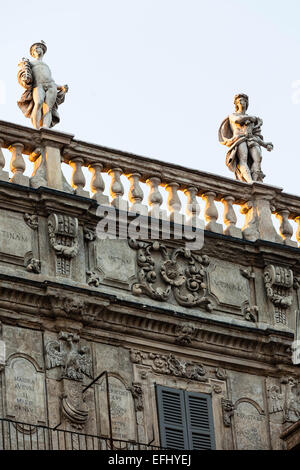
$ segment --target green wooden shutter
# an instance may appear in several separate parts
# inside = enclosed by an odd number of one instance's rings
[[[215,444],[213,424],[212,407],[211,399],[210,395],[197,393],[185,392],[185,400],[187,420],[187,425],[190,449],[199,450],[215,449]]]
[[[156,390],[157,392],[157,398],[158,410],[160,429],[161,445],[166,448],[183,450],[188,448],[188,437],[186,425],[186,413],[184,397],[184,391],[161,386],[157,386]]]
[[[205,394],[188,392],[181,390],[160,386],[156,387],[161,442],[161,446],[172,449],[201,450],[215,449],[215,444],[213,424],[212,405],[210,395]]]

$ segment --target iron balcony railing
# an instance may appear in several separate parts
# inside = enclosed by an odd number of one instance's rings
[[[0,418],[0,450],[132,450],[159,450],[163,449],[162,447],[138,442],[128,441],[112,438],[105,436],[99,436],[80,433],[67,430],[54,429],[43,425],[35,425],[13,421],[12,420]]]

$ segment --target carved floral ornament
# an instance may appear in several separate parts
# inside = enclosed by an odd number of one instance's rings
[[[139,351],[135,350],[131,350],[131,361],[138,364],[147,365],[151,367],[153,372],[161,374],[170,375],[174,376],[202,382],[205,382],[209,379],[206,377],[206,371],[202,364],[198,364],[184,361],[178,359],[172,354],[166,355],[151,353],[146,353]]]
[[[211,301],[206,296],[207,291],[206,276],[207,278],[206,268],[209,264],[209,258],[205,255],[201,256],[193,253],[190,250],[183,248],[174,249],[173,251],[157,241],[148,243],[130,239],[129,246],[137,251],[138,278],[139,282],[132,285],[132,292],[136,295],[145,294],[156,300],[167,301],[173,292],[174,297],[178,304],[187,307],[204,306],[208,311],[212,311]]]

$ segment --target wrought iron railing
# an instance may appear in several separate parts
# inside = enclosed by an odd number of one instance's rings
[[[17,422],[7,419],[0,418],[0,450],[131,450],[159,450],[163,447],[138,442],[116,439],[112,439],[106,436],[99,436],[66,430],[56,429],[41,425],[34,425],[25,423]]]

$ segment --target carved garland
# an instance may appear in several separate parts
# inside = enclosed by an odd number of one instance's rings
[[[172,251],[167,249],[166,246],[157,241],[148,243],[130,239],[129,246],[137,251],[138,276],[139,282],[132,285],[132,292],[136,295],[145,294],[156,300],[164,301],[168,300],[172,292],[178,304],[187,307],[204,306],[208,311],[212,311],[211,301],[206,296],[207,289],[206,280],[206,268],[209,264],[209,258],[205,255],[201,256],[193,253],[190,250],[183,248],[176,249]]]

